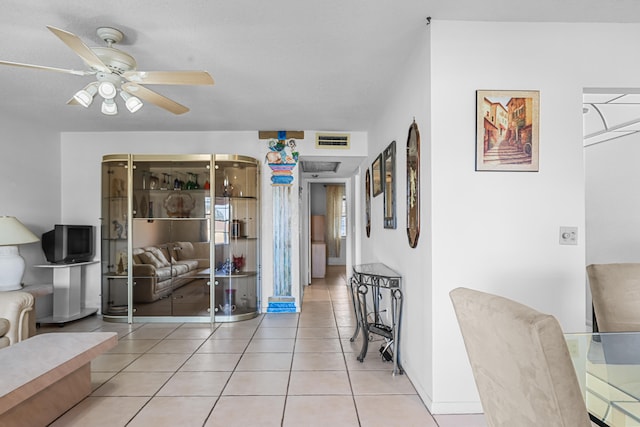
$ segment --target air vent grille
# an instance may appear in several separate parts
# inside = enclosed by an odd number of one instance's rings
[[[305,161],[307,160],[301,162],[302,171],[306,173],[332,172],[337,172],[341,162],[321,161]]]
[[[324,133],[316,133],[316,148],[349,148],[350,144],[350,134]]]

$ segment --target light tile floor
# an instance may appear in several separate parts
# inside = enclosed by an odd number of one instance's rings
[[[116,331],[119,336],[118,346],[92,362],[93,393],[53,423],[55,427],[66,426],[197,426],[202,427],[225,426],[333,426],[391,427],[395,426],[448,427],[487,427],[481,415],[439,415],[432,417],[416,392],[407,375],[391,376],[392,364],[381,360],[374,342],[363,364],[356,361],[356,355],[360,348],[360,342],[351,343],[349,339],[354,330],[355,322],[343,268],[330,267],[326,278],[314,281],[306,290],[301,314],[266,314],[247,321],[221,324],[169,323],[124,324],[103,322],[98,315],[61,327],[43,325],[37,333],[65,331]]]

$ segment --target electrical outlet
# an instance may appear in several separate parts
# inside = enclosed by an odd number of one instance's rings
[[[559,234],[559,243],[562,245],[577,245],[578,227],[561,226]]]

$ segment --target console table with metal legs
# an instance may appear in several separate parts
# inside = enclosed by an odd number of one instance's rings
[[[353,307],[357,320],[356,329],[349,341],[354,342],[362,329],[363,339],[362,349],[356,359],[363,362],[368,350],[369,335],[374,334],[384,337],[386,344],[382,351],[383,357],[391,352],[393,363],[393,374],[402,374],[403,370],[400,361],[400,336],[403,296],[400,287],[402,276],[382,263],[374,263],[354,266],[350,284]],[[387,310],[381,310],[381,301],[385,292],[390,297],[388,306],[391,311],[391,324],[385,323],[381,314]]]

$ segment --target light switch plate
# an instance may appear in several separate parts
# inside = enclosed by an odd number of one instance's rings
[[[562,245],[577,245],[578,227],[561,226],[559,234],[559,243]]]

